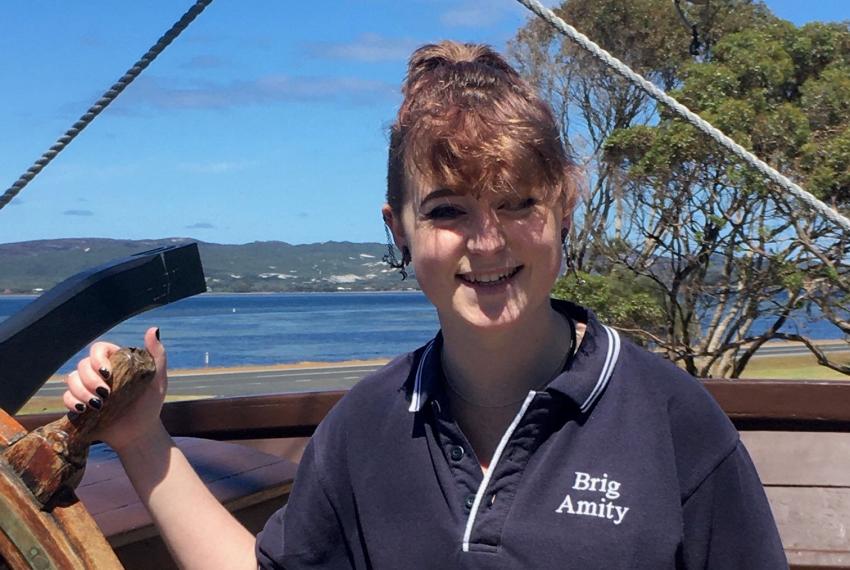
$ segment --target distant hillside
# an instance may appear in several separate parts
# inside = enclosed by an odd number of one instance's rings
[[[419,288],[414,278],[402,282],[398,273],[382,261],[387,246],[377,243],[330,242],[298,245],[272,241],[233,245],[198,242],[209,290],[213,292],[249,292],[402,290]],[[188,238],[174,238],[155,240],[119,240],[95,238],[81,238],[35,241],[0,244],[0,293],[39,293],[80,271],[114,259],[162,246],[197,241]]]

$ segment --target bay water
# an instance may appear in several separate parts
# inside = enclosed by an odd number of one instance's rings
[[[422,293],[415,292],[372,292],[364,293],[203,294],[148,311],[119,324],[100,338],[124,346],[143,346],[143,334],[150,326],[160,327],[162,341],[168,350],[169,368],[227,367],[244,365],[387,358],[415,349],[432,338],[439,328],[435,310]],[[35,298],[22,296],[0,296],[0,323]],[[87,355],[87,348],[68,361],[59,372],[71,371],[79,359]]]
[[[167,348],[170,368],[223,367],[317,361],[329,362],[362,359],[388,358],[414,349],[431,339],[439,327],[435,309],[420,292],[337,292],[333,293],[222,294],[203,294],[143,313],[124,322],[104,334],[102,338],[123,346],[142,346],[145,329],[154,326],[160,327],[163,341]],[[797,330],[819,340],[839,337],[838,329],[825,320],[812,319],[803,316],[788,325],[788,330]],[[28,296],[0,296],[0,323],[35,298]],[[64,373],[72,370],[78,360],[88,354],[85,348],[59,370]]]

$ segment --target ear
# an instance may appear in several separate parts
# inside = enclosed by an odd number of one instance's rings
[[[391,208],[387,203],[382,208],[382,214],[384,222],[392,233],[396,247],[400,250],[408,246],[402,222],[400,216],[396,216]]]

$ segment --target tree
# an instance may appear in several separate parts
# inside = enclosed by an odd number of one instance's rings
[[[738,377],[755,351],[771,338],[795,339],[813,349],[822,363],[850,373],[842,364],[831,362],[803,335],[788,328],[805,310],[828,317],[845,334],[850,334],[850,273],[847,269],[848,239],[829,223],[809,215],[793,199],[774,189],[760,176],[732,161],[716,144],[620,82],[532,22],[518,34],[512,51],[524,72],[541,87],[561,114],[565,137],[590,141],[583,159],[591,192],[587,195],[572,236],[571,254],[580,270],[612,275],[615,280],[652,284],[649,299],[658,299],[663,328],[648,320],[632,322],[631,331],[660,348],[695,375]],[[762,4],[732,0],[711,2],[713,27],[704,33],[714,40],[710,56],[691,61],[685,48],[676,53],[674,45],[687,45],[688,38],[666,1],[643,0],[632,3],[569,0],[560,7],[561,15],[655,82],[674,91],[677,98],[764,159],[809,184],[821,196],[844,208],[850,199],[850,118],[850,31],[846,24],[813,24],[799,28],[772,17]],[[639,24],[637,31],[623,26]]]
[[[601,320],[625,331],[643,330],[655,334],[663,333],[663,316],[662,304],[657,297],[656,290],[648,283],[633,274],[616,268],[604,275],[573,271],[557,281],[552,292],[553,297],[572,301],[588,307],[593,307]],[[646,338],[637,337],[638,342],[646,341]]]
[[[519,70],[536,86],[553,107],[570,150],[585,173],[587,187],[571,233],[569,252],[572,264],[579,270],[593,270],[591,261],[601,259],[595,247],[604,245],[593,237],[611,227],[618,238],[622,226],[621,173],[603,160],[602,146],[615,130],[650,123],[658,119],[655,104],[644,92],[624,80],[557,33],[545,22],[536,17],[518,31],[516,38],[509,45],[509,52]],[[669,0],[568,0],[553,11],[640,73],[664,89],[670,89],[680,82],[681,68],[689,62],[690,31],[684,28]],[[709,23],[702,33],[707,38],[739,30],[753,22],[774,21],[763,5],[745,0],[715,0],[701,20]]]

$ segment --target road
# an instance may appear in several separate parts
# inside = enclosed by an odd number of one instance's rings
[[[774,342],[772,343],[767,343],[758,350],[754,357],[802,355],[809,354],[809,350],[801,344],[797,343]],[[850,345],[842,341],[831,341],[825,342],[815,341],[818,346],[826,353],[835,352],[848,351]]]
[[[170,375],[168,394],[175,397],[230,396],[302,392],[343,389],[349,388],[368,373],[380,368],[381,363],[350,365],[327,365],[286,369],[216,371],[212,372],[195,371]],[[799,344],[770,343],[760,349],[757,357],[807,354],[808,350]],[[64,390],[64,383],[50,382],[38,392],[38,396],[61,396]],[[836,342],[821,346],[827,352],[848,351],[847,344],[843,342]]]
[[[366,374],[380,368],[380,364],[349,365],[309,367],[280,370],[252,371],[195,372],[170,376],[168,390],[169,396],[219,396],[223,397],[275,393],[306,392],[349,388]],[[38,396],[61,396],[64,390],[64,384],[52,382],[47,384],[38,392]]]

